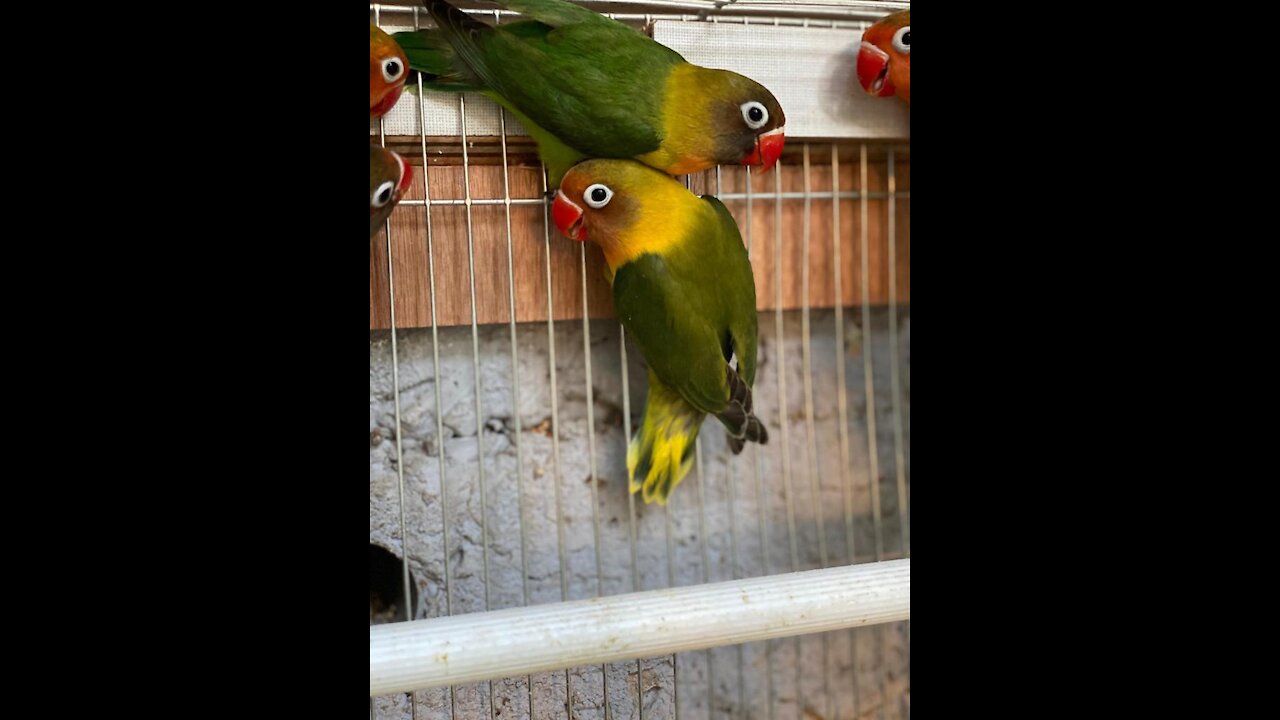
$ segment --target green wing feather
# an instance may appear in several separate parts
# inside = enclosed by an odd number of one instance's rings
[[[725,205],[713,195],[701,196],[715,210],[718,220],[717,235],[725,245],[724,250],[726,271],[721,278],[725,292],[731,300],[727,306],[729,318],[729,330],[734,342],[734,349],[737,354],[739,373],[749,386],[754,386],[758,346],[758,314],[756,304],[754,276],[734,218]]]
[[[653,372],[697,410],[714,414],[723,410],[729,399],[729,391],[724,369],[726,362],[721,349],[720,334],[710,318],[698,311],[698,299],[681,272],[674,272],[667,259],[655,254],[645,254],[616,270],[613,286],[615,307],[622,322]]]
[[[731,398],[726,372],[730,355],[737,353],[741,377],[751,386],[755,377],[757,344],[757,322],[754,283],[750,265],[732,216],[720,201],[707,196],[703,198],[713,210],[691,230],[693,234],[664,255],[645,254],[618,269],[614,279],[614,298],[621,320],[658,376],[699,410],[714,414],[724,411]]]
[[[631,492],[642,491],[645,502],[664,503],[692,466],[691,450],[705,413],[715,414],[728,430],[729,447],[736,455],[747,442],[767,443],[769,433],[753,411],[750,387],[755,378],[757,354],[757,319],[753,274],[735,222],[725,206],[714,197],[704,196],[708,211],[698,208],[700,220],[694,224],[690,234],[661,254],[647,253],[619,267],[613,277],[614,303],[620,320],[650,366],[650,381],[643,422],[628,446],[628,464]],[[737,371],[729,364],[730,356],[737,354]]]
[[[430,89],[454,91],[465,91],[480,90],[484,88],[483,82],[462,63],[457,61],[456,52],[440,33],[434,30],[396,32],[392,37],[405,53],[410,69],[421,74],[424,86]],[[404,87],[412,92],[416,92],[417,84],[411,77]]]
[[[612,21],[593,11],[563,0],[496,0],[497,4],[507,9],[554,27],[575,23],[607,23]]]
[[[439,29],[417,33],[438,33],[454,50],[453,66],[464,66],[473,77],[522,114],[586,157],[631,157],[654,151],[660,144],[665,82],[671,67],[684,61],[679,55],[630,28],[585,9],[563,3],[535,2],[511,4],[512,9],[526,10],[551,22],[531,21],[491,27],[468,16],[442,1],[434,0],[426,4]],[[442,54],[433,55],[420,52],[409,56],[412,69],[439,70]],[[431,47],[433,41],[419,40],[409,45]],[[469,74],[455,69],[455,74],[466,80]]]

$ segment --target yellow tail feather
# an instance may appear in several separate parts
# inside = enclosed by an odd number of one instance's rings
[[[663,384],[651,370],[649,376],[649,391],[642,425],[629,443],[627,459],[631,493],[641,492],[645,503],[656,502],[664,506],[671,493],[693,466],[694,444],[705,415],[691,406],[673,390]]]

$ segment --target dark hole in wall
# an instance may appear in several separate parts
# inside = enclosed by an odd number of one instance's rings
[[[408,617],[404,606],[403,561],[392,553],[378,545],[370,544],[369,558],[370,624],[407,621]],[[416,585],[410,573],[410,602],[414,607],[417,602]]]

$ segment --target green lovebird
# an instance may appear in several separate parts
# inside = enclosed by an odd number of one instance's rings
[[[564,0],[505,0],[497,3],[531,19],[492,27],[439,0],[426,0],[425,5],[438,28],[397,33],[393,36],[405,53],[412,69],[419,72],[425,87],[436,90],[479,91],[507,109],[523,123],[537,143],[548,172],[549,187],[557,186],[567,169],[584,158],[631,158],[673,175],[697,172],[722,164],[762,165],[766,170],[775,163],[783,150],[785,116],[776,98],[762,85],[737,73],[692,65],[668,48],[629,27]]]
[[[595,159],[576,164],[563,178],[552,207],[554,222],[569,239],[596,242],[603,250],[611,280],[616,313],[649,366],[649,391],[642,424],[629,444],[627,460],[631,492],[643,491],[643,501],[664,503],[692,466],[696,436],[707,413],[716,416],[727,429],[732,452],[740,453],[746,441],[767,442],[767,430],[751,408],[757,356],[757,314],[753,272],[736,224],[726,207],[713,196],[696,197],[674,178],[630,160]]]
[[[402,157],[395,153],[370,144],[370,237],[376,235],[406,191],[412,179],[412,170]]]

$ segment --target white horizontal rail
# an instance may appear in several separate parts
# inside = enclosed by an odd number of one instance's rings
[[[787,141],[808,139],[905,140],[910,138],[909,106],[899,101],[874,97],[861,90],[856,74],[857,57],[862,35],[861,30],[814,27],[778,27],[763,24],[733,25],[722,23],[655,21],[653,39],[680,53],[690,62],[710,68],[727,69],[750,77],[771,90],[785,111]],[[407,92],[383,120],[386,135],[417,136],[425,130],[425,135],[457,137],[463,132],[455,93],[425,90],[422,97]],[[501,127],[498,105],[479,93],[466,93],[468,137],[499,136]],[[389,32],[412,29],[411,17],[383,18],[379,26]],[[506,122],[508,136],[528,136],[528,131],[513,117]],[[373,121],[369,134],[376,137],[380,125]],[[299,95],[299,106],[307,100]]]
[[[822,18],[852,18],[874,20],[896,11],[910,8],[910,2],[890,0],[871,1],[867,0],[573,0],[578,4],[598,12],[618,15],[671,13],[676,12],[698,16],[729,17],[749,15],[760,16]],[[392,0],[382,3],[370,3],[370,8],[378,7],[383,13],[391,13],[422,6],[421,0]],[[478,3],[471,0],[454,0],[450,3],[465,11],[493,15],[493,3]],[[512,11],[499,10],[504,16]]]
[[[856,75],[857,58],[863,32],[857,30],[814,27],[776,27],[765,25],[731,25],[714,22],[655,22],[652,38],[682,55],[691,64],[734,71],[759,82],[775,95],[785,114],[787,140],[820,139],[902,140],[910,137],[909,108],[906,103],[871,96],[862,90]]]
[[[910,617],[910,559],[905,559],[746,579],[377,626],[370,627],[370,696],[516,676],[545,671],[655,656],[719,646],[903,620]]]

